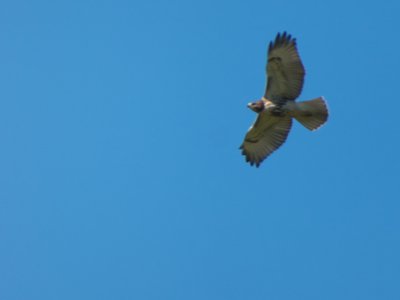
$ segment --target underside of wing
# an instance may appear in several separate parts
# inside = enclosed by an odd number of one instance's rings
[[[285,32],[282,35],[278,33],[275,39],[275,41],[270,43],[268,51],[268,57],[266,69],[267,75],[267,83],[264,97],[275,103],[280,103],[297,98],[300,94],[303,86],[305,71],[296,46],[296,39],[293,38]]]
[[[263,160],[280,147],[286,140],[292,125],[292,119],[288,116],[280,117],[276,116],[272,116],[266,113],[260,113],[256,121],[246,135],[243,143],[240,148],[242,150],[242,154],[246,157],[246,161],[253,165],[259,166]]]

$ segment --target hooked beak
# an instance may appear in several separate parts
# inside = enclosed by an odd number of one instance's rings
[[[256,102],[251,102],[247,104],[247,107],[253,111],[257,113],[261,113],[259,112],[263,111],[264,107],[264,102],[261,100],[260,100]]]

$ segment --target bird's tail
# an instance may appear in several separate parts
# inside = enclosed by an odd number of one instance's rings
[[[328,118],[328,111],[326,103],[323,97],[318,98],[307,101],[295,103],[295,107],[291,111],[291,115],[299,122],[305,127],[310,130],[316,130],[326,122]]]

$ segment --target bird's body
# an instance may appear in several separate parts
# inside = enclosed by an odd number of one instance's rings
[[[240,148],[246,157],[246,161],[253,165],[259,166],[261,162],[284,143],[290,131],[292,124],[292,119],[294,118],[307,128],[314,131],[326,122],[328,115],[327,108],[323,97],[303,102],[295,102],[295,100],[300,94],[303,86],[305,71],[296,48],[296,40],[284,32],[282,35],[278,34],[274,42],[269,45],[266,70],[267,74],[267,81],[265,95],[259,100],[248,104],[249,108],[258,114],[256,120],[247,133],[243,143]]]

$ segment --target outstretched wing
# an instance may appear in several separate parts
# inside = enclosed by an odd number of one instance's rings
[[[243,143],[240,148],[242,150],[242,154],[246,156],[246,161],[250,163],[253,167],[254,163],[258,167],[264,159],[268,157],[273,152],[276,150],[285,142],[291,128],[292,120],[290,116],[273,116],[265,112],[263,112],[258,114],[258,118],[246,135]]]
[[[303,86],[305,71],[296,46],[296,39],[293,38],[285,32],[282,35],[278,33],[274,42],[270,42],[268,52],[268,58],[266,67],[267,77],[267,83],[264,97],[270,100],[276,104],[281,104],[289,100],[293,100],[299,96]]]

